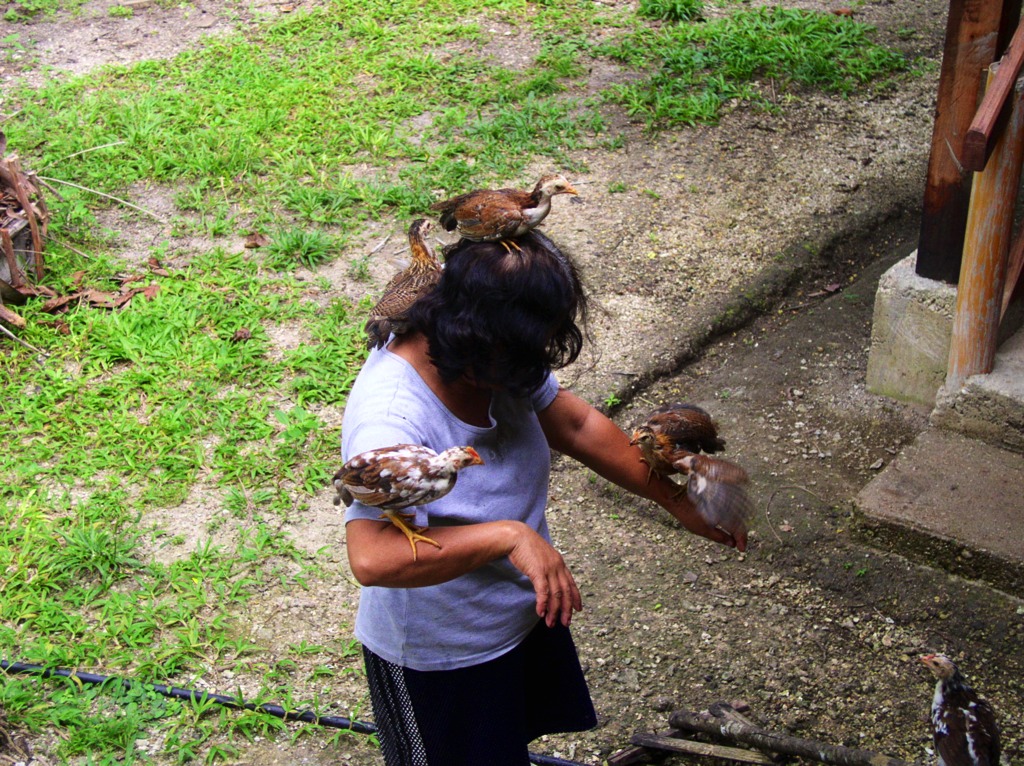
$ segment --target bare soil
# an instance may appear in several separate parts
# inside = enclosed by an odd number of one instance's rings
[[[623,149],[581,152],[589,170],[573,179],[584,193],[579,206],[557,199],[545,231],[576,257],[598,304],[591,355],[562,378],[628,429],[665,400],[695,401],[717,416],[731,458],[750,469],[759,510],[745,555],[693,538],[661,510],[618,491],[566,459],[555,462],[550,513],[552,532],[580,582],[586,606],[573,625],[600,718],[596,731],[535,742],[533,750],[593,765],[627,744],[633,732],[665,730],[672,709],[701,710],[717,700],[746,701],[750,717],[770,730],[878,751],[907,760],[932,761],[927,714],[933,682],[916,657],[929,650],[948,653],[992,702],[1002,723],[1006,764],[1024,762],[1024,601],[874,546],[859,524],[852,502],[860,488],[926,425],[927,412],[867,393],[864,384],[875,282],[885,268],[914,250],[947,6],[940,0],[868,0],[854,4],[856,18],[877,26],[880,38],[920,60],[920,73],[885,95],[839,99],[808,93],[780,100],[781,114],[734,110],[719,125],[651,135],[612,111],[608,117],[626,139]],[[138,4],[131,19],[111,18],[106,0],[97,0],[77,15],[17,27],[26,56],[6,59],[0,77],[40,83],[48,70],[81,74],[106,63],[169,55],[263,14],[291,12],[301,4],[253,3],[243,12],[206,1],[175,8]],[[213,666],[177,685],[254,694],[266,669],[289,643],[344,645],[359,595],[345,564],[343,527],[326,487],[308,512],[284,525],[297,544],[331,574],[302,594],[273,589],[254,597],[242,622],[251,638],[269,648],[245,674]],[[361,765],[382,762],[367,738],[354,734],[330,743],[328,734],[238,742],[240,764]],[[329,714],[371,718],[358,658],[334,651],[312,656],[293,675],[296,689],[320,696]],[[183,534],[185,541],[149,552],[163,559],[187,554],[221,510],[217,489],[200,485],[188,502],[147,521]],[[151,222],[122,219],[114,209],[107,224],[121,232],[127,261],[169,235]],[[371,223],[350,257],[364,256],[389,233],[399,242],[406,221]],[[369,288],[351,279],[343,259],[322,269],[336,295],[358,296]],[[522,31],[497,24],[481,52],[515,65],[501,41]],[[382,250],[370,264],[376,290],[391,273],[395,246]],[[173,189],[139,189],[132,201],[149,208],[170,205]],[[606,63],[593,62],[590,91],[627,76]],[[282,347],[303,342],[301,327],[274,328]],[[172,257],[183,262],[204,243],[172,241]],[[333,678],[303,681],[313,666],[327,663],[342,672]],[[808,0],[782,4],[836,11],[833,0]],[[156,737],[141,744],[160,763],[168,762]],[[338,428],[341,412],[326,408],[317,414]],[[38,742],[36,763],[44,763],[48,742]]]

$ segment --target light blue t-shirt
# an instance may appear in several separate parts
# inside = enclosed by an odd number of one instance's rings
[[[348,397],[342,428],[342,456],[344,460],[371,449],[402,443],[421,444],[439,452],[453,446],[473,446],[485,462],[460,471],[454,490],[440,500],[415,508],[417,525],[433,527],[508,519],[523,521],[550,541],[545,515],[550,467],[550,450],[535,413],[552,404],[559,387],[553,374],[531,397],[517,398],[495,391],[492,397],[489,427],[474,426],[461,421],[446,408],[407,361],[385,349],[372,350]],[[447,583],[419,588],[363,587],[361,592],[354,634],[371,651],[390,662],[418,670],[446,670],[475,665],[495,658],[517,646],[536,624],[535,593],[529,580],[504,557]],[[345,519],[380,519],[380,510],[355,502],[346,510]],[[402,550],[412,566],[411,549]]]

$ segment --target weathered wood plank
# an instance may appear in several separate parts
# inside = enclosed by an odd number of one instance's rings
[[[774,764],[773,760],[764,754],[749,750],[705,743],[689,740],[652,734],[645,734],[639,733],[631,737],[631,742],[647,748],[694,755],[708,756],[745,763],[764,764]]]
[[[964,141],[963,164],[966,170],[977,171],[983,170],[994,148],[998,135],[1000,122],[1004,122],[1008,112],[1007,101],[1024,64],[1024,23],[1017,29],[1005,53],[999,62],[997,75],[992,78],[985,91],[984,96]]]

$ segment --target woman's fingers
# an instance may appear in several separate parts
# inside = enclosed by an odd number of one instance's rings
[[[573,577],[560,553],[534,531],[528,530],[510,553],[511,562],[531,579],[536,595],[536,612],[550,628],[557,620],[567,627],[570,623],[573,611],[582,610],[582,597]]]

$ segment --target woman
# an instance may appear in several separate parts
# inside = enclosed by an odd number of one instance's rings
[[[516,247],[462,240],[447,252],[441,283],[410,310],[410,332],[371,353],[351,392],[343,421],[342,458],[398,443],[422,444],[436,450],[469,444],[482,456],[485,465],[464,470],[450,494],[420,509],[419,525],[429,520],[429,535],[442,546],[419,545],[417,560],[411,560],[408,540],[396,526],[381,522],[379,510],[354,503],[346,513],[347,548],[352,572],[363,586],[355,630],[363,646],[375,718],[387,766],[522,766],[528,763],[527,744],[541,734],[589,729],[597,722],[568,628],[574,611],[582,609],[580,592],[560,553],[551,545],[545,515],[551,448],[568,455],[624,488],[659,503],[694,533],[744,550],[745,531],[732,535],[706,524],[672,482],[649,475],[628,437],[609,419],[559,385],[551,372],[574,361],[582,349],[587,301],[573,264],[543,235],[533,232],[515,240]]]

